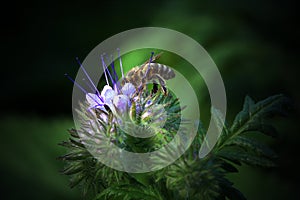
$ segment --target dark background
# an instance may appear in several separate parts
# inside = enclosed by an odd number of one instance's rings
[[[281,134],[277,140],[268,141],[279,155],[278,168],[268,170],[246,167],[240,168],[241,173],[230,176],[236,186],[250,199],[299,199],[299,157],[298,153],[299,137],[299,102],[300,98],[298,85],[299,65],[299,25],[297,21],[298,8],[293,1],[266,1],[262,2],[257,0],[200,1],[193,0],[151,1],[125,1],[85,2],[35,1],[13,2],[2,6],[1,17],[2,50],[1,77],[0,81],[1,89],[0,120],[1,134],[1,190],[0,195],[7,199],[82,199],[81,193],[76,189],[68,189],[68,178],[58,172],[64,165],[55,159],[66,151],[56,144],[68,137],[66,129],[73,127],[71,102],[72,84],[62,75],[67,72],[74,77],[78,69],[75,59],[76,55],[82,59],[97,45],[107,38],[122,31],[138,27],[151,26],[170,28],[186,34],[199,42],[208,52],[216,63],[223,77],[227,93],[228,103],[228,122],[241,108],[246,93],[257,100],[279,93],[284,93],[293,101],[294,107],[287,118],[276,118],[272,120]],[[210,105],[204,98],[200,106]]]

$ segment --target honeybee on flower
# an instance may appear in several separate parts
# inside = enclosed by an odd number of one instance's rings
[[[132,136],[140,138],[147,138],[156,137],[156,139],[170,136],[169,132],[174,131],[180,122],[178,115],[180,112],[180,108],[178,100],[168,93],[165,80],[176,77],[174,71],[165,65],[153,63],[161,54],[154,56],[154,53],[152,53],[149,60],[140,66],[134,68],[124,75],[123,70],[122,61],[119,53],[120,68],[122,76],[119,81],[115,68],[114,63],[111,64],[111,69],[109,71],[102,54],[101,58],[106,84],[100,92],[90,78],[85,69],[78,59],[78,62],[94,91],[93,93],[87,92],[83,87],[73,80],[70,76],[66,75],[85,95],[86,101],[84,106],[86,110],[86,116],[92,115],[97,116],[83,126],[86,129],[81,132],[86,133],[103,131],[110,136],[114,137],[113,141],[126,148],[126,140]],[[146,84],[150,84],[153,83],[153,87],[152,91],[147,90]],[[158,142],[166,144],[165,138],[164,142]],[[159,88],[158,81],[160,84],[160,91]],[[97,135],[96,132],[91,135]],[[156,144],[155,147],[160,146]]]

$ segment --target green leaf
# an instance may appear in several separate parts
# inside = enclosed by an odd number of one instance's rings
[[[84,169],[82,165],[80,163],[76,164],[71,165],[60,172],[66,175],[72,175],[77,173],[83,170]]]
[[[271,125],[266,124],[262,121],[259,121],[255,123],[250,123],[247,127],[247,129],[242,132],[258,131],[264,134],[272,137],[275,138],[279,135],[278,134],[275,128]]]
[[[224,142],[230,135],[230,131],[227,124],[225,120],[225,116],[217,109],[213,107],[211,109],[212,119],[213,119],[216,126],[218,130],[218,132],[222,135],[220,135],[218,140],[216,146],[218,146]],[[211,145],[206,141],[204,141],[208,148]]]
[[[269,148],[265,145],[258,142],[253,139],[248,138],[240,136],[237,136],[235,137],[226,143],[226,145],[236,145],[244,148],[247,150],[251,150],[255,152],[259,155],[262,155],[267,157],[274,158],[276,157],[276,154]]]
[[[79,173],[71,179],[70,183],[70,187],[72,188],[79,184],[85,177],[85,174],[83,173]]]
[[[254,155],[253,155],[248,152],[241,151],[225,150],[220,150],[222,151],[218,152],[218,155],[230,161],[238,161],[251,165],[255,166],[268,167],[274,167],[275,165],[273,161],[265,157]]]
[[[231,128],[231,131],[237,131],[247,120],[250,116],[250,114],[253,108],[254,104],[254,102],[251,97],[247,96],[246,95],[242,111],[238,113],[235,119],[234,120],[233,124]]]
[[[59,159],[64,160],[73,161],[82,160],[86,159],[86,158],[91,156],[90,153],[89,153],[85,151],[80,151],[82,152],[76,152],[67,154],[59,157]]]
[[[287,100],[284,96],[280,94],[281,95],[275,95],[270,97],[255,104],[254,104],[253,100],[249,97],[246,97],[243,109],[236,117],[230,130],[231,130],[232,134],[237,134],[248,131],[259,131],[261,132],[271,134],[270,130],[271,130],[270,126],[267,126],[263,124],[263,119],[268,116],[274,114],[282,114],[283,112],[283,108],[282,110],[283,105],[287,102]]]
[[[228,127],[228,126],[225,121],[225,117],[221,112],[221,111],[213,107],[211,109],[211,113],[214,121],[217,126],[217,127],[219,130],[219,132],[222,132],[222,136],[224,133],[224,135],[228,135],[229,132]]]
[[[246,200],[246,198],[240,191],[235,188],[231,186],[226,186],[222,187],[224,194],[225,192],[226,197],[227,197],[231,200]]]
[[[139,185],[135,185],[131,184],[133,185],[113,185],[103,191],[94,198],[94,200],[110,199],[139,200],[160,200],[164,199],[162,197],[157,190],[149,186],[150,187],[144,187]]]
[[[149,186],[152,181],[153,183],[153,181],[150,174],[142,173],[134,173],[130,174],[132,177],[140,183],[144,185],[145,186]]]
[[[71,138],[70,139],[69,138],[70,142],[79,147],[83,148],[84,150],[85,147],[82,143]]]
[[[238,172],[238,169],[234,166],[228,162],[223,162],[221,166],[221,168],[222,168],[228,172]]]
[[[72,128],[73,129],[69,129],[68,131],[72,137],[76,138],[80,138],[79,137],[78,133],[76,129]]]

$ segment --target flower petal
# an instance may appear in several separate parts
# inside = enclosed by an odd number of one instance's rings
[[[113,102],[113,103],[117,110],[121,112],[122,113],[126,112],[128,108],[130,101],[128,96],[124,95],[118,95],[114,97]]]
[[[106,85],[105,85],[101,93],[101,95],[104,99],[105,103],[109,105],[111,104],[111,102],[113,99],[117,94],[110,86]]]
[[[87,93],[86,95],[86,99],[87,101],[90,105],[90,107],[94,107],[98,106],[103,105],[103,104],[99,96],[95,94],[91,93]]]
[[[123,94],[129,96],[127,97],[131,97],[136,91],[136,90],[133,84],[129,83],[126,83],[122,88],[122,90],[121,88]]]

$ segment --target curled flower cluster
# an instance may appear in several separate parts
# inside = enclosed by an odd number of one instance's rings
[[[172,139],[172,136],[176,134],[176,130],[180,123],[180,108],[178,99],[174,98],[172,94],[165,95],[160,90],[150,91],[147,87],[137,88],[132,83],[123,81],[124,77],[121,58],[119,56],[122,77],[119,81],[113,62],[109,71],[102,56],[102,63],[106,80],[106,84],[100,92],[91,81],[95,92],[89,93],[68,76],[86,95],[86,102],[79,113],[84,113],[83,119],[87,120],[82,125],[81,136],[88,138],[98,144],[102,137],[96,137],[105,131],[105,135],[111,137],[111,141],[123,148],[133,151],[132,146],[142,141],[143,145],[140,145],[143,151],[151,151],[156,149],[165,144]],[[88,74],[80,63],[82,70],[90,81]],[[127,143],[135,143],[131,145]]]

